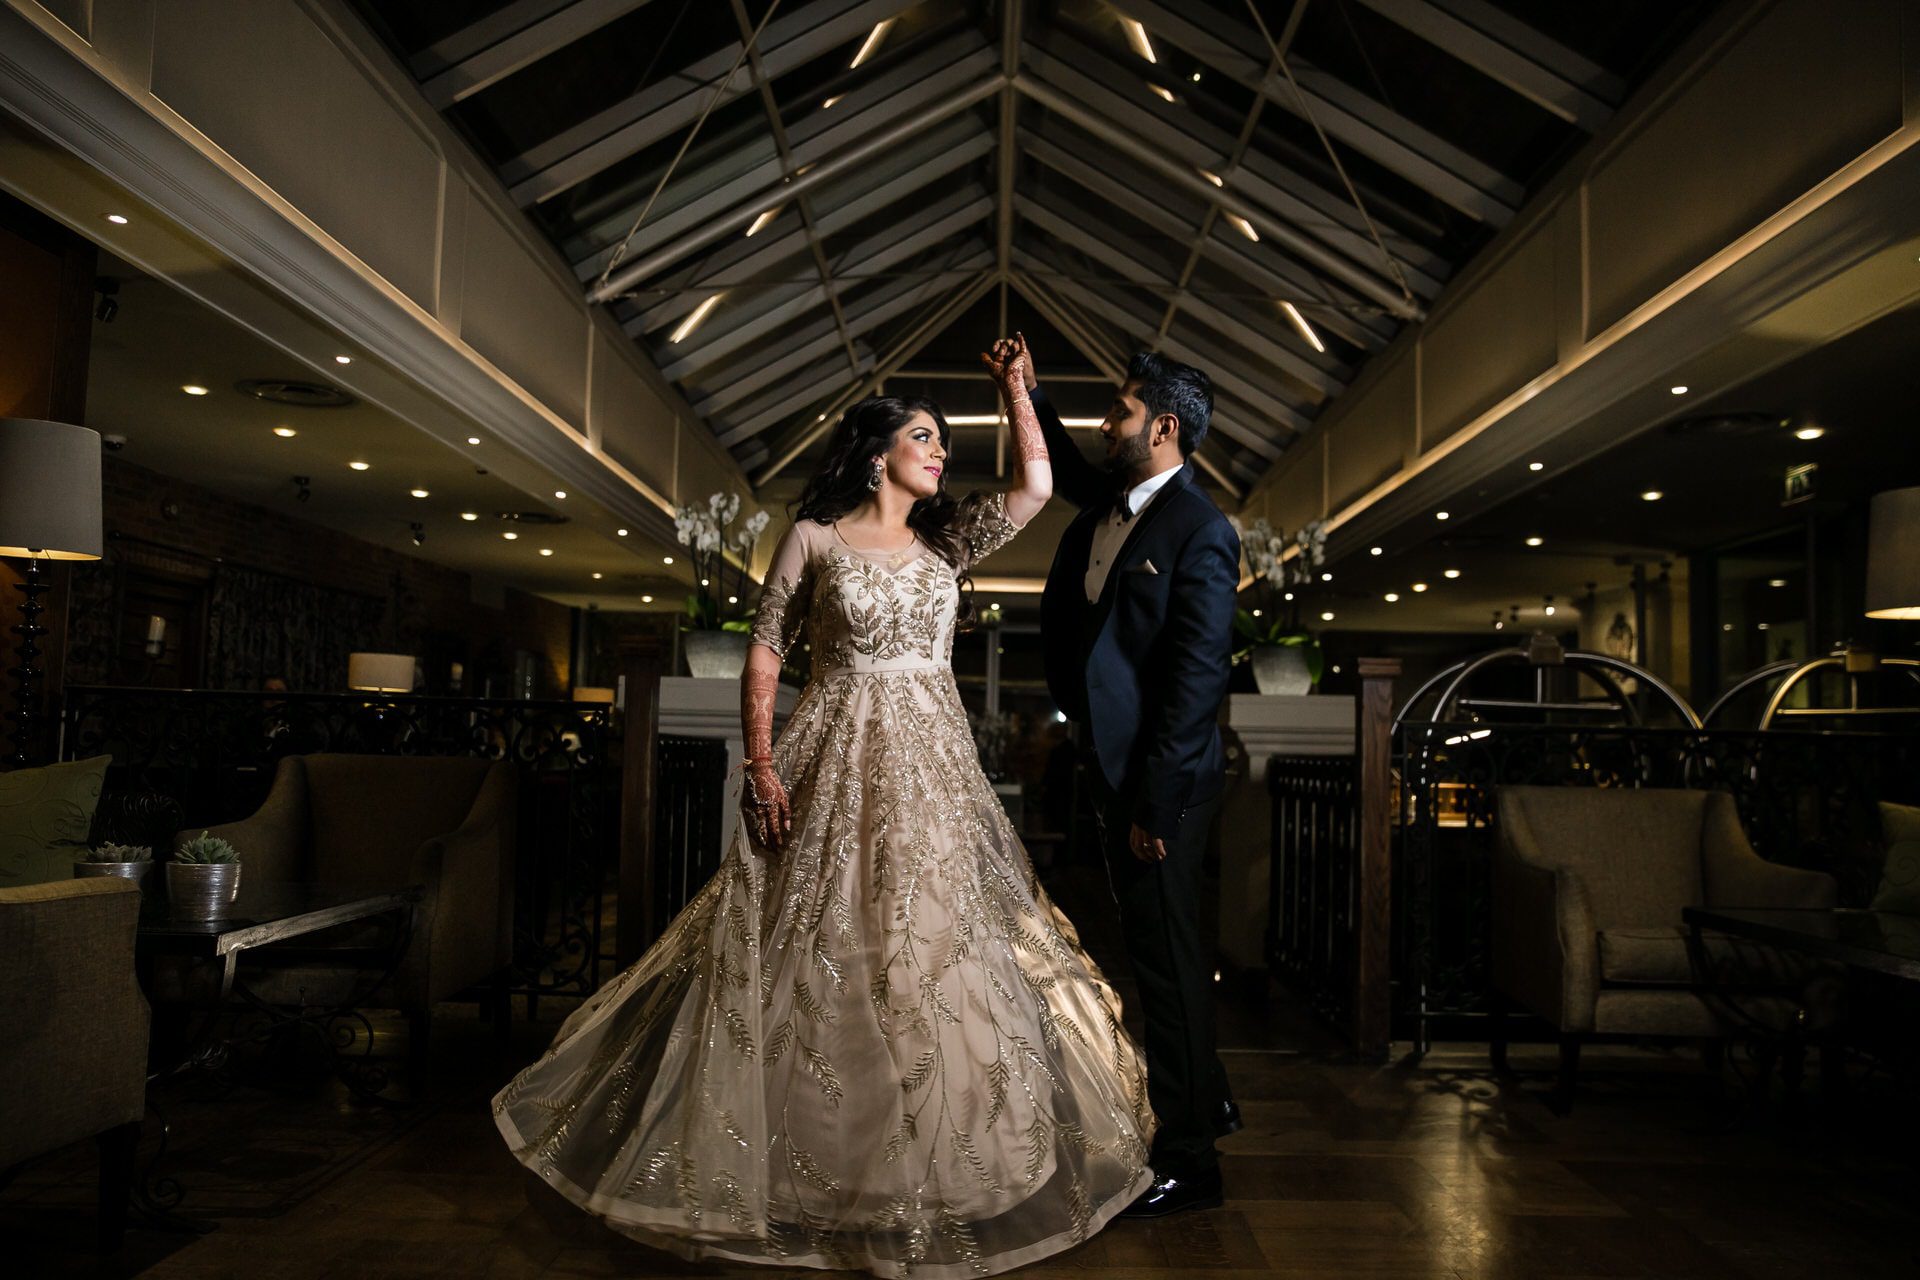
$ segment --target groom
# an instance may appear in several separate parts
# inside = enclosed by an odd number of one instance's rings
[[[1240,554],[1239,537],[1194,479],[1192,455],[1208,431],[1213,395],[1205,373],[1152,352],[1135,355],[1102,423],[1105,469],[1088,464],[1038,384],[1030,356],[1025,363],[1031,400],[1047,444],[1055,490],[1082,509],[1061,538],[1041,602],[1047,681],[1057,706],[1086,729],[1098,761],[1093,773],[1103,846],[1145,1017],[1149,1096],[1160,1124],[1151,1155],[1154,1183],[1123,1215],[1145,1217],[1222,1204],[1215,1139],[1241,1126],[1214,1040],[1212,962],[1201,946],[1199,867],[1224,786],[1224,760],[1216,719],[1228,685]]]

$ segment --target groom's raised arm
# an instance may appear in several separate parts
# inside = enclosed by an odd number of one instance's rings
[[[1052,469],[1053,491],[1079,507],[1110,504],[1113,500],[1113,482],[1106,474],[1086,460],[1040,385],[1036,385],[1030,392],[1030,398],[1046,444]]]

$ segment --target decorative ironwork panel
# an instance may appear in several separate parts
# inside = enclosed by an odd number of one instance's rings
[[[1410,1035],[1423,1050],[1439,1024],[1448,1035],[1476,1035],[1486,1006],[1494,788],[1504,785],[1528,785],[1703,789],[1730,792],[1756,852],[1774,862],[1824,871],[1836,877],[1844,905],[1864,905],[1873,895],[1883,862],[1877,801],[1920,801],[1920,735],[1841,732],[1745,731],[1456,723],[1410,723],[1401,725],[1395,737],[1394,948],[1396,1035]]]
[[[1350,1020],[1353,995],[1353,935],[1357,894],[1357,776],[1354,756],[1272,757],[1268,765],[1268,789],[1272,802],[1271,863],[1266,951],[1271,969],[1332,1025],[1344,1025]]]
[[[590,994],[601,982],[609,879],[616,874],[620,772],[612,708],[604,704],[394,695],[271,693],[72,686],[65,689],[61,719],[60,759],[112,756],[107,782],[116,793],[155,792],[172,798],[189,828],[246,818],[265,800],[280,759],[290,755],[332,752],[412,756],[470,756],[506,762],[519,778],[514,950],[518,989],[527,993]]]

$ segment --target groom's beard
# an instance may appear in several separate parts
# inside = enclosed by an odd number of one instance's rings
[[[1111,475],[1122,476],[1135,467],[1149,461],[1152,455],[1150,439],[1151,420],[1149,420],[1137,434],[1121,438],[1105,461],[1105,470]]]

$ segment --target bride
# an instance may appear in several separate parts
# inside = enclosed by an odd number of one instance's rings
[[[1087,1238],[1151,1183],[1145,1156],[1154,1128],[1141,1052],[1121,1025],[1119,1001],[1041,885],[979,761],[950,665],[954,627],[971,621],[970,568],[1012,538],[1050,497],[1051,471],[1014,348],[1002,343],[985,359],[1006,402],[1019,463],[1013,488],[954,500],[943,487],[950,431],[937,405],[922,399],[871,397],[847,410],[772,559],[752,634],[741,692],[747,751],[742,825],[717,872],[640,960],[567,1018],[550,1050],[494,1098],[495,1119],[515,1156],[561,1193],[629,1237],[683,1255],[932,1277],[993,1274],[1045,1257]],[[811,674],[777,743],[770,732],[779,665],[805,631]]]

